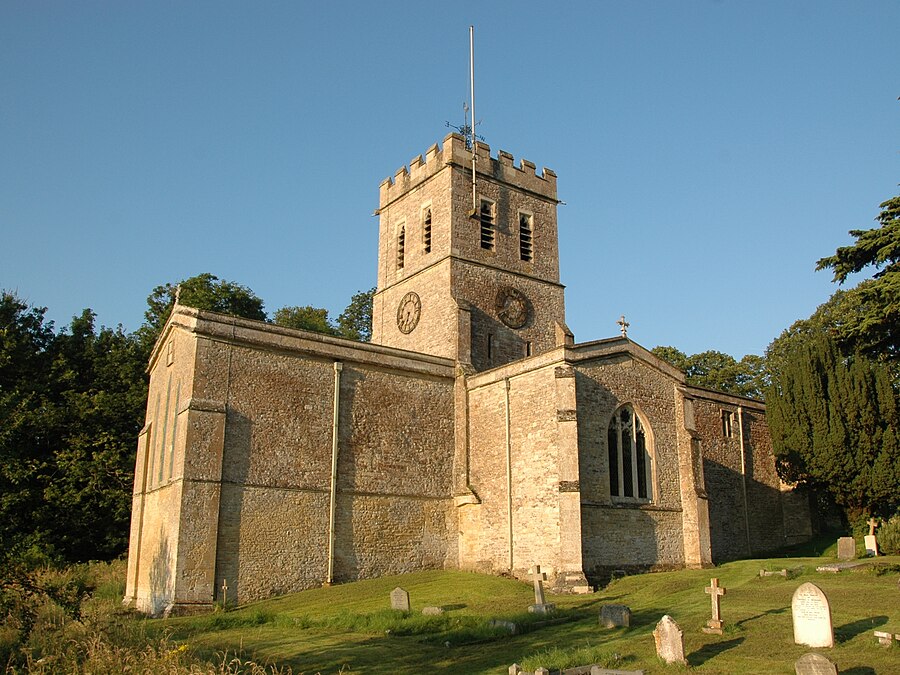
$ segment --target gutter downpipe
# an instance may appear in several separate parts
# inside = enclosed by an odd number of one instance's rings
[[[507,476],[507,508],[509,556],[509,570],[513,571],[513,516],[512,483],[511,446],[510,405],[510,381],[507,377],[504,381],[505,395],[505,433]]]
[[[342,362],[334,361],[334,388],[333,411],[332,444],[332,456],[330,492],[329,529],[327,577],[324,585],[329,586],[333,583],[334,561],[335,527],[336,499],[338,458],[339,438],[340,396],[340,386],[342,367]]]

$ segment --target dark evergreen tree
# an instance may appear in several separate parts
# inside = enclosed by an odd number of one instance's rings
[[[343,312],[338,316],[338,331],[341,336],[360,341],[367,342],[371,341],[372,327],[372,318],[373,300],[376,289],[372,288],[367,291],[360,291],[353,295],[350,302]]]

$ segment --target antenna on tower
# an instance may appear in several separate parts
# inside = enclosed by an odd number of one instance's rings
[[[475,132],[476,117],[475,110],[475,90],[474,67],[474,26],[470,25],[469,33],[470,41],[470,78],[472,123],[471,128],[472,176],[472,195],[473,215],[478,214],[476,183],[476,164],[477,158]]]

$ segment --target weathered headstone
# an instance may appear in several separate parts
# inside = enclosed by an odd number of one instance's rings
[[[391,608],[395,610],[410,611],[410,606],[409,593],[404,589],[400,587],[396,587],[390,594],[391,604]]]
[[[535,675],[549,675],[549,670],[545,668],[541,667],[535,669],[534,674]]]
[[[762,577],[781,576],[788,579],[789,574],[787,569],[783,569],[776,571],[769,571],[761,569],[758,576]]]
[[[546,614],[555,610],[555,605],[551,603],[546,603],[544,594],[543,585],[546,575],[541,572],[540,565],[535,564],[533,570],[534,582],[535,603],[527,608],[530,613]]]
[[[517,626],[514,622],[503,620],[498,619],[494,619],[489,622],[489,626],[493,628],[500,628],[506,631],[510,634],[516,634],[518,630]]]
[[[508,675],[519,675],[522,671],[521,666],[515,662],[514,664],[510,665],[508,671]]]
[[[849,560],[856,557],[855,540],[851,537],[839,537],[837,544],[837,558],[843,560]]]
[[[427,606],[422,609],[422,614],[429,616],[435,616],[440,615],[444,613],[444,609],[440,607],[434,606]]]
[[[600,624],[605,628],[626,627],[630,627],[632,613],[629,607],[624,605],[613,604],[611,605],[602,605],[599,618]]]
[[[824,592],[814,584],[807,582],[798,587],[793,595],[791,606],[792,610],[794,639],[796,644],[806,645],[812,647],[833,647],[834,639],[830,605]]]
[[[718,578],[711,578],[711,586],[704,589],[706,593],[711,595],[711,604],[712,618],[707,622],[707,626],[701,630],[706,633],[721,635],[724,623],[721,619],[720,601],[720,597],[726,593],[726,588],[718,586]]]
[[[835,664],[824,656],[816,653],[807,653],[800,657],[795,663],[795,675],[839,675]]]
[[[590,675],[645,675],[645,671],[641,670],[631,670],[627,671],[623,670],[603,668],[597,665],[593,665],[590,671]]]
[[[667,663],[677,663],[686,664],[684,653],[683,632],[671,616],[665,614],[657,625],[653,633],[656,645],[657,655]]]

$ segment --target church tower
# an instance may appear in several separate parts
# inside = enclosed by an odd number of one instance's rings
[[[423,157],[417,157],[380,185],[378,278],[373,307],[373,343],[450,358],[481,372],[573,341],[565,325],[564,288],[559,281],[556,175],[546,168],[537,176],[534,164],[523,159],[516,168],[511,155],[502,151],[492,159],[488,145],[476,143],[476,178],[474,196],[472,185],[472,153],[461,134],[449,134],[441,146],[433,145]]]

